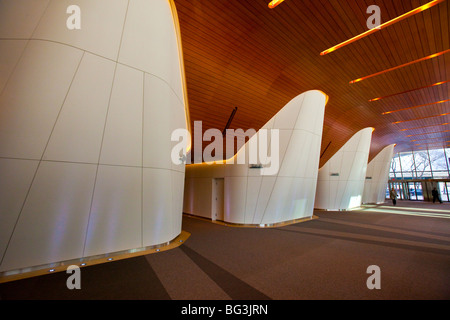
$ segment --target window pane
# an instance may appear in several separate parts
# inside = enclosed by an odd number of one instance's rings
[[[402,179],[401,178],[400,161],[398,155],[396,155],[393,159],[391,163],[391,167],[390,171],[392,172],[393,176],[393,178],[398,178]]]
[[[428,152],[426,151],[414,151],[414,156],[417,176],[418,178],[431,177],[431,172],[430,163],[428,157]]]
[[[432,150],[429,150],[430,161],[431,163],[432,171],[439,170],[447,170],[447,166],[444,151],[443,149],[436,149]]]
[[[438,182],[438,190],[440,194],[442,202],[443,201],[449,201],[449,197],[447,191],[448,193],[447,189],[446,182]]]
[[[445,156],[444,149],[436,149],[432,150],[429,150],[429,155],[431,163],[431,166],[434,178],[446,178],[448,177],[448,173],[446,160]]]
[[[409,152],[405,153],[400,153],[400,157],[401,165],[402,172],[411,171],[415,170],[414,165],[413,157],[412,152]]]
[[[449,169],[450,167],[450,148],[446,148],[445,150],[447,165],[448,165],[447,169]]]
[[[424,199],[423,195],[422,184],[421,182],[415,182],[415,188],[417,200],[422,200]]]

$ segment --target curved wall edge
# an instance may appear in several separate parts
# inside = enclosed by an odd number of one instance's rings
[[[173,0],[131,1],[123,0],[25,1],[1,1],[0,24],[0,60],[5,67],[0,70],[0,241],[0,272],[15,270],[162,244],[176,238],[181,232],[182,209],[185,167],[172,163],[171,152],[174,144],[170,136],[175,129],[188,129],[189,123],[180,36]],[[77,5],[81,10],[81,29],[70,29],[71,13],[65,12],[70,5]]]
[[[319,169],[317,187],[315,199],[315,208],[325,210],[347,210],[361,206],[361,204],[371,140],[373,128],[365,128],[356,133],[328,160],[326,164]]]
[[[375,204],[384,203],[386,198],[386,192],[387,184],[389,177],[389,171],[394,151],[394,144],[391,144],[382,149],[368,164],[367,168],[366,179],[364,186],[364,189],[362,201],[363,204]]]
[[[312,90],[301,94],[293,99],[285,106],[254,135],[244,145],[233,158],[221,163],[187,165],[184,202],[184,213],[234,224],[264,226],[283,222],[312,217],[314,205],[314,196],[316,187],[324,113],[327,97],[322,91]],[[258,163],[251,162],[251,144],[261,143],[271,152],[259,154]],[[245,159],[244,163],[238,163],[239,159]],[[274,162],[277,167],[274,171]]]

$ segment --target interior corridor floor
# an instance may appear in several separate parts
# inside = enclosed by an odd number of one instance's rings
[[[365,206],[358,210],[343,212],[314,212],[318,219],[277,228],[248,228],[224,226],[200,219],[183,216],[183,229],[191,234],[187,241],[179,247],[168,251],[81,268],[81,290],[69,290],[66,286],[67,274],[62,272],[0,284],[0,298],[5,300],[26,299],[87,300],[144,299],[157,300],[322,300],[408,300],[412,299],[429,300],[450,300],[450,204],[399,201],[395,207],[387,201],[384,205]],[[366,282],[370,275],[366,269],[373,264],[380,268],[380,289],[368,289]]]

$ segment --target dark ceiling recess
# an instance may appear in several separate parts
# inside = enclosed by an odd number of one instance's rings
[[[330,145],[331,143],[331,140],[327,145],[324,150],[320,156],[321,159]]]
[[[225,136],[227,128],[228,130],[229,128],[231,123],[234,117],[237,110],[237,107],[235,107],[232,112],[229,118],[225,127],[222,132],[222,135]]]
[[[308,90],[319,89],[329,96],[325,114],[322,144],[322,151],[329,140],[334,140],[320,160],[322,166],[355,132],[367,127],[375,127],[369,160],[387,145],[396,143],[395,152],[419,148],[406,135],[427,133],[434,146],[449,142],[450,115],[435,117],[429,116],[450,113],[450,102],[435,104],[429,103],[449,99],[450,83],[434,84],[450,80],[450,52],[411,64],[407,63],[450,49],[449,24],[450,1],[445,1],[328,54],[320,56],[321,52],[348,39],[367,31],[367,1],[309,0],[289,0],[273,9],[268,8],[268,0],[221,1],[199,0],[175,0],[180,23],[191,121],[202,120],[204,130],[211,128],[223,129],[223,119],[229,116],[228,111],[218,106],[239,105],[239,117],[233,120],[233,128],[258,130],[279,110],[294,97]],[[429,0],[372,0],[369,4],[380,6],[381,22],[386,22],[429,2]],[[348,82],[373,73],[377,75],[352,84]],[[404,110],[388,114],[381,113],[400,109]],[[376,96],[384,99],[373,100]]]

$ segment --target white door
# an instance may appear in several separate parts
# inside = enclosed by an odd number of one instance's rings
[[[214,178],[212,182],[212,220],[219,220],[223,221],[224,217],[224,179],[222,178]]]

